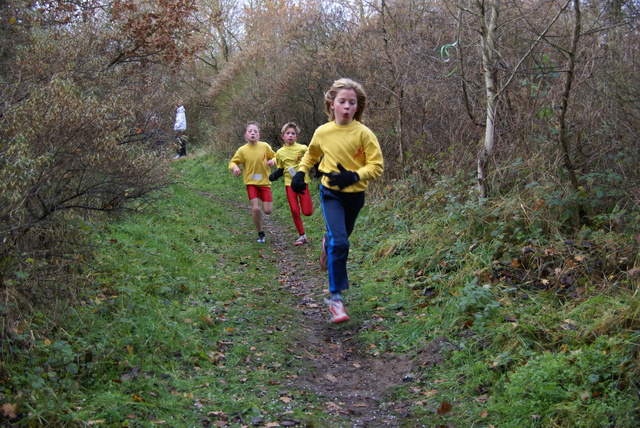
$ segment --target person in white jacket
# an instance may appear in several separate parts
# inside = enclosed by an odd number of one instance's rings
[[[186,136],[184,136],[187,127],[186,120],[185,109],[182,100],[178,99],[176,102],[176,113],[175,117],[174,130],[176,133],[176,141],[178,142],[179,146],[177,153],[177,155],[173,158],[176,159],[186,156]]]

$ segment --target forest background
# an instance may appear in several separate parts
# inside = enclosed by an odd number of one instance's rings
[[[14,334],[20,323],[43,310],[62,313],[84,288],[92,286],[85,269],[94,266],[91,238],[97,224],[113,221],[121,213],[149,210],[169,183],[168,160],[175,149],[172,130],[175,99],[183,99],[187,112],[189,150],[205,149],[227,159],[241,143],[245,122],[256,119],[262,125],[262,139],[277,148],[280,125],[292,119],[302,127],[301,143],[308,143],[315,128],[324,122],[323,93],[337,77],[350,77],[363,83],[369,97],[364,122],[377,133],[385,158],[385,176],[371,188],[370,197],[394,200],[386,215],[395,222],[429,212],[443,212],[453,220],[464,216],[469,251],[482,244],[489,248],[488,264],[508,259],[493,270],[496,278],[583,297],[588,293],[627,292],[633,305],[624,311],[624,328],[638,329],[637,268],[640,185],[640,147],[638,141],[640,114],[638,3],[633,1],[361,1],[270,1],[138,0],[26,1],[5,0],[0,3],[1,122],[0,169],[0,283],[2,287],[3,340]],[[551,241],[599,255],[587,266],[582,256],[548,248]],[[389,257],[410,250],[417,237],[387,247]],[[410,265],[411,274],[422,281],[428,270]],[[451,269],[446,259],[433,269]],[[638,370],[637,335],[634,367]],[[585,268],[576,276],[575,266]]]

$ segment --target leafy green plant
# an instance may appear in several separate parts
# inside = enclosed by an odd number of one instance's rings
[[[548,425],[555,421],[570,420],[579,427],[588,420],[588,424],[627,426],[634,416],[634,410],[627,399],[620,399],[621,382],[625,377],[624,367],[628,364],[630,355],[620,348],[616,349],[609,339],[599,338],[594,345],[568,353],[545,353],[530,359],[524,365],[517,368],[504,379],[505,385],[501,392],[494,396],[491,409],[499,412],[510,421],[510,425],[519,423],[523,426]]]

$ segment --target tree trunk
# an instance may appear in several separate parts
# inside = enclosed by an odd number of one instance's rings
[[[392,96],[395,103],[395,108],[394,129],[398,144],[398,156],[399,162],[402,167],[401,170],[404,171],[405,163],[405,157],[403,141],[403,119],[404,95],[403,84],[400,80],[395,62],[391,54],[389,44],[386,27],[386,0],[381,0],[381,23],[384,46],[384,50],[392,77],[393,86],[391,88]]]
[[[567,71],[565,77],[560,110],[558,117],[559,132],[558,133],[558,139],[563,165],[567,172],[571,187],[575,193],[579,190],[577,175],[571,156],[569,139],[567,133],[567,126],[566,119],[571,91],[572,83],[575,76],[575,63],[578,50],[578,43],[581,31],[581,21],[580,0],[573,0],[573,5],[574,23],[570,49],[567,53],[568,57]],[[586,212],[583,206],[578,206],[578,220],[583,223]]]
[[[578,191],[578,183],[576,174],[571,157],[569,143],[567,135],[566,113],[567,113],[572,84],[575,74],[575,61],[577,53],[577,45],[580,37],[581,23],[580,0],[574,0],[574,24],[570,50],[567,52],[568,56],[567,73],[566,71],[560,111],[558,119],[559,127],[558,139],[560,147],[563,164],[567,171],[571,185],[574,191]]]
[[[497,30],[498,15],[500,4],[500,0],[490,0],[481,7],[482,12],[482,25],[481,40],[483,59],[483,66],[485,82],[487,109],[484,143],[477,160],[478,174],[478,185],[482,198],[488,198],[490,189],[488,182],[488,164],[493,152],[495,137],[495,127],[498,97],[498,92],[496,74],[494,63],[495,38]]]

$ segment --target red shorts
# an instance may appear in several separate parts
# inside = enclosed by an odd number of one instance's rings
[[[253,199],[258,198],[262,200],[262,202],[272,202],[272,196],[271,192],[270,187],[266,186],[247,185],[247,191],[249,200]]]

